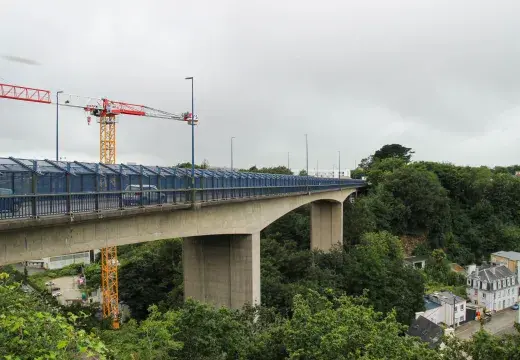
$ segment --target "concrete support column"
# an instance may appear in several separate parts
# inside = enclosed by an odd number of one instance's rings
[[[339,202],[321,201],[317,201],[312,203],[311,204],[311,222],[310,226],[311,232],[311,249],[315,249],[322,250],[326,252],[331,250],[335,246],[343,243],[343,204]]]
[[[237,309],[248,303],[253,305],[260,304],[260,232],[252,234],[240,235],[223,235],[205,236],[184,238],[183,245],[184,293],[185,299],[190,298],[217,306]]]

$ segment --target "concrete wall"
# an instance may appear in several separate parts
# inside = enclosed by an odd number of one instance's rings
[[[260,304],[260,232],[252,234],[242,235],[228,235],[206,236],[185,238],[183,242],[184,290],[185,298],[191,298],[220,307],[240,308],[247,303],[253,305]]]
[[[109,211],[97,214],[75,214],[71,216],[42,218],[2,224],[0,234],[0,265],[41,258],[127,244],[158,240],[168,238],[238,234],[255,234],[277,219],[300,206],[320,200],[326,200],[340,204],[331,207],[335,220],[340,205],[356,189],[345,189],[300,195],[269,198],[262,198],[201,204],[201,208],[194,209],[167,204],[162,206],[139,209]],[[343,230],[337,227],[337,220],[327,221],[325,206],[320,205],[320,234],[326,234],[324,229],[327,222],[331,225],[331,236],[324,236],[325,241],[333,242]],[[315,232],[313,243],[318,247],[324,246]]]

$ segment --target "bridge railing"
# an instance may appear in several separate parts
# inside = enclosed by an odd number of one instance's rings
[[[47,160],[29,160],[9,158],[0,158],[0,220],[19,218],[30,218],[86,212],[91,212],[168,204],[186,204],[194,202],[205,202],[309,192],[365,186],[362,180],[321,178],[306,176],[298,176],[201,169],[195,171],[195,188],[191,188],[191,178],[190,169],[136,165],[113,165],[72,162],[58,162]]]
[[[141,192],[120,191],[47,194],[33,194],[0,196],[0,220],[19,218],[29,218],[87,212],[94,212],[110,210],[121,210],[131,208],[149,206],[160,206],[164,204],[189,204],[193,202],[211,202],[235,199],[241,199],[286,195],[298,193],[307,193],[307,186],[271,186],[267,187],[245,187],[227,188],[187,189],[145,190]],[[309,185],[309,191],[314,192],[332,190],[338,190],[339,188],[358,187],[358,185],[325,184],[327,185]],[[194,193],[195,199],[191,200]]]

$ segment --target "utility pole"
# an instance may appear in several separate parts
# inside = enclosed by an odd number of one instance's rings
[[[307,176],[308,174],[308,134],[305,134],[306,146],[306,166]]]
[[[308,163],[308,134],[305,134],[306,146],[306,165],[307,185],[307,192],[309,192],[309,180]]]
[[[342,179],[341,178],[341,174],[340,176],[341,170],[341,151],[338,151],[339,158],[338,173],[338,180]]]
[[[457,295],[453,294],[453,306],[454,304],[453,309],[453,328],[455,331],[455,320],[456,304],[456,296]]]
[[[192,154],[191,178],[192,198],[192,202],[196,201],[195,200],[194,194],[195,182],[195,171],[194,142],[194,122],[195,118],[194,109],[194,78],[192,77],[188,77],[184,78],[187,80],[191,80],[191,106],[192,110],[191,119],[191,142],[192,148],[191,150]]]
[[[317,159],[316,173],[316,177],[318,177],[319,171],[319,164]]]
[[[56,92],[56,161],[60,160],[59,159],[59,94],[64,92],[62,91],[61,90]]]
[[[287,155],[287,167],[290,171],[290,152],[288,152]]]
[[[231,171],[233,171],[233,139],[236,137],[231,137]]]

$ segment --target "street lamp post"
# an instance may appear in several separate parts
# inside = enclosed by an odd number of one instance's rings
[[[233,139],[236,137],[231,137],[231,171],[233,171]]]
[[[192,77],[187,77],[184,79],[189,80],[191,80],[191,130],[192,149],[191,153],[192,157],[191,166],[191,188],[194,189],[195,187],[194,171],[195,169],[194,147],[194,123],[195,119],[194,108],[194,78]],[[192,201],[193,202],[195,201],[194,196],[193,196]],[[192,189],[192,194],[193,195],[193,190]]]
[[[309,180],[308,163],[308,134],[305,134],[306,148],[306,170],[307,180],[306,178],[307,186],[307,192],[309,192]]]
[[[339,161],[338,170],[338,183],[341,179],[341,151],[338,151],[338,158],[339,156],[338,163]]]
[[[56,92],[56,161],[60,160],[59,159],[59,94],[64,92],[62,91],[61,90]]]
[[[287,155],[287,167],[290,171],[290,152],[288,152]]]

